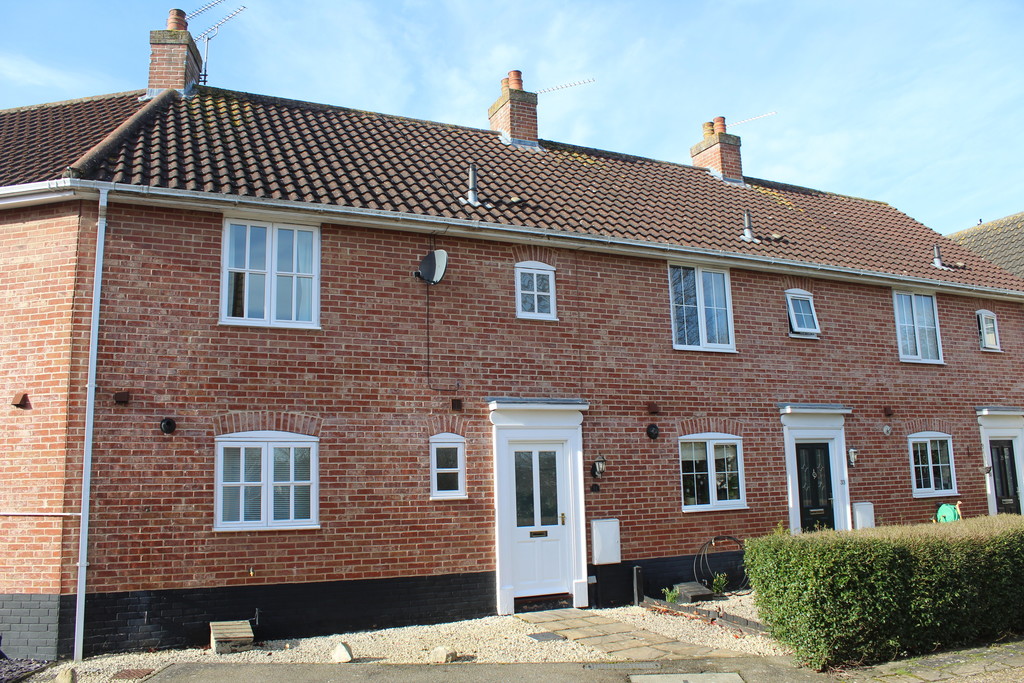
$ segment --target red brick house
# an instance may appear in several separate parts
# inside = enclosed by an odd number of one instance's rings
[[[1023,281],[882,203],[744,176],[739,141],[720,120],[706,126],[689,166],[539,140],[536,99],[513,71],[490,110],[491,131],[197,86],[199,55],[181,17],[173,12],[167,31],[154,31],[149,90],[0,111],[0,375],[11,401],[0,413],[0,646],[8,655],[46,657],[202,642],[210,620],[252,619],[261,638],[511,612],[521,599],[555,594],[579,606],[614,603],[631,590],[631,568],[642,567],[651,588],[688,578],[693,555],[712,536],[752,537],[772,530],[927,521],[939,503],[962,501],[966,516],[1019,511],[1024,395],[1018,368],[1024,352]]]

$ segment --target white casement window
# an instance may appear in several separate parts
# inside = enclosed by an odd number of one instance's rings
[[[515,264],[517,311],[517,317],[524,318],[546,320],[557,320],[555,292],[555,268],[540,262],[526,261]]]
[[[467,498],[466,477],[465,438],[454,433],[442,433],[430,437],[430,459],[431,499],[454,499]]]
[[[220,323],[301,328],[317,328],[319,324],[319,272],[320,250],[319,229],[314,227],[234,220],[227,220],[224,228],[221,310]]]
[[[934,296],[905,292],[894,292],[894,299],[900,359],[907,362],[942,363],[942,355],[938,321]]]
[[[977,310],[977,315],[980,343],[980,349],[987,351],[1001,351],[998,332],[997,319],[995,314],[988,310]]]
[[[820,327],[816,316],[812,294],[802,289],[790,289],[785,291],[791,333],[793,336],[808,337],[816,337],[820,332]]]
[[[951,441],[951,435],[938,432],[919,432],[908,436],[913,492],[914,497],[924,497],[958,495],[957,491]]]
[[[318,528],[318,439],[307,435],[273,431],[229,433],[216,438],[216,485],[214,530],[235,530],[309,528]]]
[[[669,272],[674,348],[691,350],[735,351],[732,330],[732,318],[729,271],[679,265],[669,265]]]
[[[718,433],[703,433],[684,436],[679,439],[682,498],[682,510],[689,511],[740,508],[746,507],[741,438],[734,435]]]

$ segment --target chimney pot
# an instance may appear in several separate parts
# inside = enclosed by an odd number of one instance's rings
[[[714,134],[714,122],[705,122],[703,125],[703,136],[708,137]]]
[[[518,70],[509,71],[508,78],[508,84],[510,89],[520,90],[524,90],[522,78],[522,72]]]
[[[714,133],[726,133],[726,126],[724,117],[719,116],[714,118]]]
[[[742,182],[743,176],[740,149],[740,137],[726,133],[725,118],[720,116],[714,118],[713,122],[707,122],[703,124],[703,137],[701,141],[690,148],[691,157],[694,165],[709,168],[715,174],[727,180]]]
[[[508,77],[502,79],[502,93],[489,109],[488,113],[491,129],[501,132],[505,141],[513,144],[532,147],[538,147],[537,120],[536,106],[537,102],[537,94],[523,91],[522,72],[518,70],[508,72]]]
[[[184,11],[180,9],[170,9],[167,21],[167,30],[183,31],[188,29],[188,25],[186,19],[186,15]]]

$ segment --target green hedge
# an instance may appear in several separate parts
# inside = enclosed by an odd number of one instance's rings
[[[940,524],[875,528],[848,532],[827,531],[790,536],[787,531],[747,541],[744,562],[755,592],[761,620],[777,640],[790,646],[801,660],[816,669],[889,660],[900,654],[917,654],[998,637],[1009,632],[1024,632],[1024,518],[1013,514]]]

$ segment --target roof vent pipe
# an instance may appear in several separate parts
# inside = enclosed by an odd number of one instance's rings
[[[755,237],[753,232],[751,215],[749,210],[744,210],[744,226],[743,233],[741,237],[742,240],[749,243],[760,243],[760,240]]]
[[[459,199],[460,203],[476,207],[482,205],[479,200],[477,171],[475,163],[470,163],[468,170],[468,186],[466,196]]]
[[[942,260],[940,247],[937,243],[933,247],[933,258],[932,265],[936,268],[942,270],[952,270],[944,264]]]

